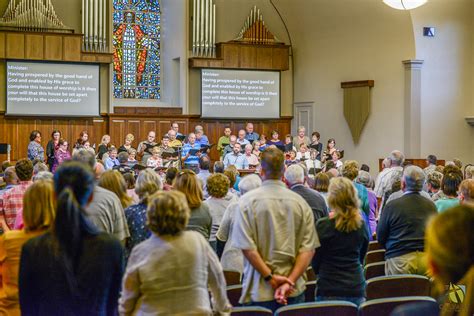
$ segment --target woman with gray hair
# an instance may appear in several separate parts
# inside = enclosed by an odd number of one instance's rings
[[[149,203],[147,214],[147,224],[153,233],[150,238],[136,246],[132,251],[123,280],[122,293],[119,303],[119,315],[219,315],[230,312],[231,306],[227,298],[225,284],[225,279],[217,257],[204,237],[198,232],[185,230],[190,216],[190,210],[185,195],[177,190],[167,192],[159,192],[152,196]],[[211,307],[209,292],[213,295],[213,303]]]
[[[217,246],[218,254],[222,254],[221,261],[222,266],[225,271],[236,271],[242,273],[243,271],[243,255],[241,250],[231,247],[231,243],[230,236],[232,236],[232,230],[235,214],[235,212],[239,210],[239,202],[237,201],[230,204],[226,209],[219,228],[216,235],[217,241]],[[258,175],[254,174],[243,177],[239,184],[239,188],[241,196],[254,189],[258,188],[262,185],[262,181]]]
[[[126,258],[128,258],[134,246],[150,237],[151,233],[146,225],[146,212],[149,200],[149,197],[158,191],[162,190],[163,186],[160,176],[152,169],[146,169],[141,171],[137,179],[135,190],[139,198],[140,202],[125,209],[125,214],[130,234],[129,240],[128,238],[125,245],[126,251]]]
[[[368,199],[369,209],[370,210],[368,220],[369,227],[370,233],[370,239],[372,240],[374,235],[376,231],[377,224],[376,219],[377,202],[377,198],[375,194],[372,189],[372,185],[373,181],[369,173],[365,171],[360,170],[357,177],[355,181],[363,185],[367,188]]]

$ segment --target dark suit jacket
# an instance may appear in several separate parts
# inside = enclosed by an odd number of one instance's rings
[[[424,241],[425,229],[427,221],[430,217],[437,214],[435,204],[430,200],[422,196],[416,192],[412,193],[408,193],[397,199],[390,202],[385,206],[377,227],[377,240],[386,250],[385,259],[401,256],[414,251],[424,251]]]
[[[314,190],[306,187],[304,185],[296,184],[291,187],[291,190],[296,193],[303,197],[304,200],[308,203],[311,208],[313,212],[315,223],[320,218],[328,216],[328,211],[325,200],[321,194]]]

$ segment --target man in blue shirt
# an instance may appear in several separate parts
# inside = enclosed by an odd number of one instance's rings
[[[204,135],[203,128],[202,126],[198,125],[195,127],[195,131],[196,143],[200,144],[201,146],[208,145],[210,144],[206,135]]]
[[[114,166],[120,166],[120,163],[117,158],[117,150],[115,147],[111,147],[109,150],[109,156],[104,162],[104,166],[106,170],[110,170],[113,169]]]
[[[239,143],[235,143],[233,147],[233,152],[230,153],[225,156],[224,161],[224,165],[226,169],[229,165],[233,165],[238,169],[248,169],[249,167],[248,162],[244,154],[241,153],[241,146]]]
[[[199,158],[201,155],[200,151],[193,155],[191,155],[190,151],[191,149],[195,149],[199,150],[202,146],[196,142],[196,136],[193,132],[188,135],[188,143],[185,144],[182,148],[182,154],[181,158],[184,163],[185,167],[186,168],[193,167],[197,167],[199,163]]]
[[[248,122],[246,126],[246,134],[245,139],[246,139],[251,143],[259,139],[259,134],[255,132],[254,133],[254,128],[253,123]]]

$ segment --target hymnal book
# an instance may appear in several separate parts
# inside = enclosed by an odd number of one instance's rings
[[[133,168],[135,170],[142,170],[146,169],[146,166],[145,166],[141,164],[138,163],[134,165]]]
[[[231,144],[229,143],[223,143],[222,142],[221,147],[224,148],[227,146]]]
[[[200,152],[200,149],[190,149],[188,153],[190,156],[196,156],[197,153]]]
[[[207,150],[211,149],[214,145],[215,144],[211,144],[207,145],[201,145],[201,147],[200,152],[204,153],[208,151]]]
[[[308,174],[316,175],[318,173],[322,171],[322,169],[320,168],[310,168],[308,172]]]
[[[164,153],[163,151],[161,155],[163,159],[173,158],[174,157],[178,157],[178,153],[177,151],[171,152],[165,151]]]
[[[178,135],[177,134],[176,139],[182,142],[185,140],[186,136],[184,135]]]
[[[275,145],[277,148],[283,152],[285,152],[286,146],[284,145]]]

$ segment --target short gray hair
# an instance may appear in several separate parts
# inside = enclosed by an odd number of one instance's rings
[[[361,184],[365,186],[366,187],[371,187],[372,180],[371,175],[367,172],[363,170],[360,170],[356,179],[356,182]]]
[[[48,171],[41,171],[32,177],[33,182],[40,180],[53,180],[53,173],[52,173]]]
[[[136,183],[135,190],[141,201],[147,204],[147,198],[156,192],[163,189],[163,184],[161,178],[154,170],[150,169],[145,169],[139,173]]]
[[[75,152],[72,158],[73,161],[77,161],[81,163],[85,163],[86,164],[93,170],[95,169],[96,161],[95,157],[92,153],[87,150],[83,148],[81,148]]]
[[[407,167],[406,167],[403,173],[403,180],[405,184],[405,187],[407,191],[411,191],[418,192],[422,190],[425,179],[425,175],[423,171],[420,167],[416,166],[409,166]]]
[[[49,170],[48,166],[44,163],[43,162],[39,162],[35,164],[33,168],[33,174],[35,175],[41,172],[48,171],[50,171]]]
[[[401,151],[397,150],[393,150],[388,158],[390,159],[392,165],[401,166],[403,163],[405,159],[404,155]]]
[[[260,177],[259,176],[255,174],[251,174],[244,177],[242,179],[238,184],[239,190],[241,194],[242,195],[254,189],[258,188],[262,185],[262,181]]]
[[[390,160],[389,158],[385,158],[382,162],[382,166],[385,168],[389,168],[390,166]]]
[[[304,183],[304,171],[302,167],[296,164],[292,165],[290,165],[285,172],[284,176],[290,186],[298,183]]]
[[[474,166],[472,165],[465,167],[465,177],[466,179],[470,179],[474,178]]]

